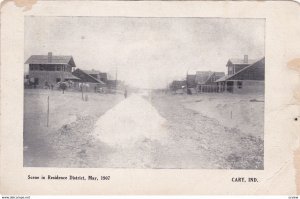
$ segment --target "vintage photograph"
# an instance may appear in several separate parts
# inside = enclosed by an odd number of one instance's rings
[[[264,165],[265,45],[265,19],[255,18],[150,17],[60,17],[26,16],[24,23],[24,112],[23,135],[23,167],[91,168],[179,169],[221,169],[264,170]]]

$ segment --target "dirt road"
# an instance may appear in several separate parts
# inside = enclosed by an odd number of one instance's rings
[[[24,166],[75,167],[114,168],[134,168],[217,169],[263,169],[263,140],[258,136],[249,135],[242,132],[238,129],[224,126],[217,118],[212,118],[186,106],[184,101],[175,96],[159,95],[144,96],[132,93],[127,99],[110,96],[101,96],[95,95],[87,102],[83,102],[80,98],[72,104],[59,100],[60,104],[52,104],[53,114],[57,114],[61,107],[65,109],[59,112],[65,115],[58,117],[52,117],[57,120],[50,128],[38,125],[36,117],[29,117],[45,112],[42,105],[39,110],[31,109],[31,104],[26,103],[26,124],[24,134],[24,147],[28,147],[24,151]],[[76,118],[65,123],[61,118],[70,118],[73,114]],[[71,92],[69,97],[74,97]]]
[[[147,98],[134,94],[111,109],[99,118],[92,133],[98,140],[109,146],[111,152],[106,154],[105,161],[102,161],[101,167],[142,168],[184,168],[203,169],[207,168],[222,169],[261,169],[263,156],[263,143],[261,139],[249,135],[245,135],[237,129],[223,126],[218,120],[205,116],[198,112],[187,109],[172,97],[168,98],[167,96]]]
[[[155,158],[160,151],[157,151],[162,144],[167,144],[168,131],[165,127],[166,121],[149,102],[142,97],[136,94],[133,94],[124,100],[101,116],[96,123],[92,134],[98,139],[109,146],[113,152],[108,154],[107,161],[101,166],[108,167],[117,167],[142,168],[155,167]]]
[[[99,139],[109,145],[114,147],[118,145],[121,147],[125,146],[130,147],[134,146],[138,142],[147,139],[161,141],[165,137],[167,133],[164,127],[165,119],[161,117],[155,108],[147,101],[140,96],[136,94],[132,94],[130,97],[124,100],[101,116],[95,125],[95,128],[93,132]]]

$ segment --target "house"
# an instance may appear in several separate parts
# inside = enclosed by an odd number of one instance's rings
[[[174,80],[170,85],[170,90],[176,93],[184,93],[187,85],[187,82],[184,80]]]
[[[228,74],[220,79],[216,80],[216,82],[218,86],[219,92],[228,91],[226,92],[239,93],[262,92],[264,92],[265,69],[265,57],[255,61],[248,61],[247,64],[233,64],[231,60],[229,60],[227,64],[228,70]],[[245,62],[247,61],[246,59]]]
[[[25,63],[29,65],[29,70],[28,75],[29,83],[35,87],[40,88],[47,86],[54,85],[59,82],[68,81],[68,80],[77,81],[80,79],[72,75],[72,71],[76,66],[74,60],[72,56],[54,56],[51,51],[46,55],[31,55]]]
[[[93,70],[80,70],[82,71],[86,74],[87,74],[97,79],[100,79],[99,72],[100,74],[100,71],[92,69]]]
[[[196,82],[196,90],[199,92],[217,92],[218,90],[217,84],[214,82],[218,79],[226,75],[225,74],[224,72],[202,71],[197,71],[195,80]]]
[[[87,89],[85,90],[92,91],[96,91],[97,89],[105,86],[105,83],[101,81],[98,75],[100,74],[96,71],[91,70],[85,70],[77,69],[72,72],[73,75],[79,78],[81,83],[84,83],[88,85],[89,89]]]
[[[186,87],[187,85],[187,88],[196,88],[196,75],[187,75],[186,81],[187,83]]]
[[[226,65],[228,71],[228,75],[230,75],[234,74],[238,72],[244,68],[252,64],[258,60],[252,59],[248,59],[248,55],[244,55],[244,59],[235,59],[233,58],[229,59]]]
[[[101,72],[97,70],[91,69],[93,70],[82,70],[83,72],[105,83],[106,83],[107,79],[108,81],[107,74],[108,73]]]
[[[100,71],[99,76],[100,80],[105,83],[108,81],[108,77],[107,73],[101,72]]]

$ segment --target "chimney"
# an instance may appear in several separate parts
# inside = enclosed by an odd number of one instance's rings
[[[50,62],[51,64],[52,60],[52,52],[48,52],[48,62]]]
[[[244,55],[244,63],[248,63],[248,55]]]

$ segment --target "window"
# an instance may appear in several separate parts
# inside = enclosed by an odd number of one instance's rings
[[[228,68],[228,74],[230,75],[234,73],[233,68],[234,67],[230,66]]]
[[[34,65],[34,70],[38,71],[39,69],[39,65]]]
[[[242,81],[238,81],[237,83],[237,87],[240,89],[242,89]]]

